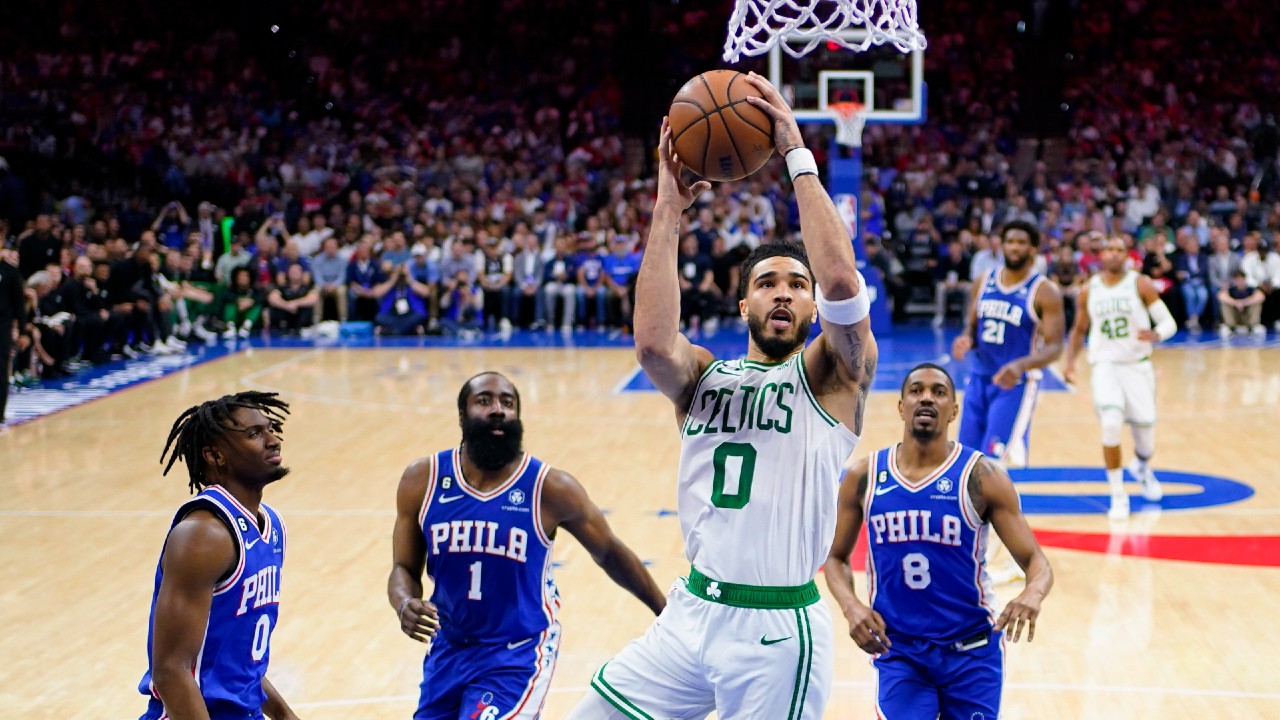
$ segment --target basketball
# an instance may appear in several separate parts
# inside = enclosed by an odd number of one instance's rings
[[[706,179],[719,182],[739,180],[757,171],[773,154],[772,123],[768,115],[748,102],[747,97],[760,95],[749,83],[744,73],[724,69],[705,72],[686,82],[676,94],[668,113],[675,151],[685,166]]]

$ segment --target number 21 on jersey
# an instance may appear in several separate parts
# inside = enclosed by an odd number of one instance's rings
[[[988,318],[983,320],[981,342],[994,345],[1003,345],[1005,337],[1005,323],[999,320]]]

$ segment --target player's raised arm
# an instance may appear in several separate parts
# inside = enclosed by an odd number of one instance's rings
[[[680,296],[676,258],[681,216],[699,194],[710,188],[710,183],[700,180],[691,187],[684,184],[680,177],[682,165],[674,153],[672,134],[668,121],[664,118],[659,139],[657,197],[645,250],[637,277],[634,316],[634,336],[637,358],[654,385],[683,412],[699,376],[712,357],[705,349],[694,346],[679,332]]]
[[[1077,358],[1084,347],[1086,338],[1091,322],[1088,311],[1088,284],[1081,288],[1077,298],[1077,310],[1071,331],[1068,340],[1065,356],[1063,376],[1068,383],[1075,383],[1075,369]]]
[[[1021,510],[1020,500],[1008,474],[997,462],[985,457],[976,464],[970,475],[968,491],[979,514],[989,519],[992,526],[1026,576],[1025,589],[1007,605],[996,622],[995,630],[1011,630],[1010,641],[1017,642],[1020,638],[1025,624],[1028,643],[1034,639],[1035,627],[1042,602],[1049,592],[1054,582],[1053,572]]]
[[[878,354],[869,321],[870,301],[865,285],[858,271],[850,237],[845,223],[819,179],[812,153],[806,149],[794,115],[783,97],[769,81],[753,72],[747,79],[764,98],[748,98],[752,104],[770,116],[773,122],[775,146],[787,161],[798,206],[804,244],[816,282],[813,292],[823,332],[806,351],[805,359],[810,376],[819,392],[838,386],[859,388],[852,410],[852,422],[847,425],[860,435],[865,397],[873,377]],[[843,421],[850,420],[835,408],[833,413]]]
[[[238,551],[227,527],[209,512],[197,509],[175,526],[167,539],[162,564],[163,579],[156,597],[151,654],[152,681],[169,717],[175,720],[208,720],[210,716],[193,670],[201,653],[216,584],[236,565]]]
[[[892,644],[888,638],[885,622],[879,614],[857,598],[849,558],[853,551],[864,520],[863,500],[868,487],[869,458],[863,458],[855,463],[845,474],[841,485],[838,502],[835,535],[823,570],[828,587],[850,625],[849,635],[861,649],[872,655],[886,652]]]
[[[594,560],[615,583],[635,596],[657,615],[661,613],[666,604],[666,597],[636,554],[615,535],[602,512],[589,497],[580,483],[569,474],[558,470],[551,470],[546,477],[542,493],[542,509],[544,526],[550,536],[558,525],[563,527],[581,543]]]
[[[436,607],[423,597],[422,577],[425,569],[426,548],[419,522],[419,516],[425,496],[431,469],[431,458],[423,458],[406,467],[397,490],[397,515],[393,533],[393,565],[388,581],[388,600],[396,611],[403,633],[414,639],[425,643],[440,628]]]

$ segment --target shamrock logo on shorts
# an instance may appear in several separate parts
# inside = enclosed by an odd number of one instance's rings
[[[721,590],[719,589],[718,582],[713,581],[707,586],[705,591],[708,596],[714,599],[718,599],[721,594]]]

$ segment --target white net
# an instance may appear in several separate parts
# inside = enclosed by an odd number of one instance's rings
[[[837,144],[848,147],[861,147],[863,131],[868,118],[866,108],[860,103],[847,102],[849,103],[833,103],[827,107],[834,118],[836,127],[836,139]]]
[[[781,46],[790,55],[797,58],[804,56],[821,43],[831,41],[855,52],[864,51],[873,45],[891,44],[904,53],[924,49],[927,41],[918,26],[916,0],[737,0],[731,16],[723,56],[726,62],[735,63],[743,56],[756,56],[766,53],[786,36],[791,42],[782,42]],[[866,33],[858,40],[851,40],[841,34],[844,30],[862,30]]]

